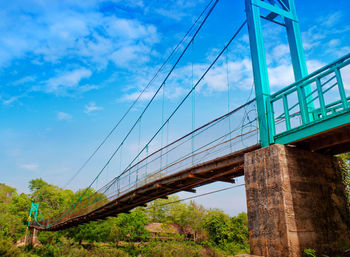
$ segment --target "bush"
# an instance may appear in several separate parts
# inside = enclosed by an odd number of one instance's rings
[[[13,245],[9,240],[0,239],[0,256],[5,257],[12,257],[23,256],[20,250]]]
[[[150,241],[149,244],[145,245],[144,247],[140,249],[142,256],[163,257],[171,256],[178,257],[188,257],[201,256],[205,256],[201,250],[201,247],[192,242],[186,241],[181,242],[175,241],[162,242],[158,241]]]

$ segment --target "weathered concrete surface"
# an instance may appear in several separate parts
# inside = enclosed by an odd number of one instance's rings
[[[288,256],[303,256],[303,250],[307,248],[317,249],[317,253],[332,256],[345,245],[350,245],[349,214],[347,207],[344,186],[341,178],[340,161],[336,158],[302,150],[297,148],[280,145],[273,145],[269,147],[245,154],[245,178],[248,213],[248,220],[251,254],[263,256],[281,257]]]
[[[21,239],[17,241],[16,246],[19,247],[29,245],[33,245],[31,246],[35,247],[41,244],[37,237],[37,229],[33,228],[27,228],[26,235]]]

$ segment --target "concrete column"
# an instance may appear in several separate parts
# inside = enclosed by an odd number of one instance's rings
[[[31,246],[35,247],[40,244],[39,240],[37,238],[37,229],[33,228],[29,228],[29,233],[26,234],[25,239],[25,245],[33,245]]]
[[[245,154],[245,178],[248,214],[248,222],[251,254],[262,256],[280,257],[289,256],[304,256],[303,251],[307,248],[315,249],[320,257],[322,253],[332,257],[346,245],[350,246],[350,218],[346,200],[344,187],[341,176],[340,161],[336,158],[282,145],[274,145]]]

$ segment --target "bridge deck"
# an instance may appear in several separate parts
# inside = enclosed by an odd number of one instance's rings
[[[292,144],[300,148],[329,155],[333,155],[348,152],[350,152],[350,119],[348,119],[347,124],[321,132],[294,142]]]
[[[255,145],[244,149],[200,164],[180,171],[152,182],[146,184],[124,194],[117,198],[110,201],[101,207],[81,216],[74,217],[68,220],[54,225],[47,228],[31,223],[30,226],[40,230],[50,230],[52,231],[64,229],[111,216],[115,216],[120,213],[124,213],[138,206],[143,206],[147,203],[158,198],[166,197],[168,195],[181,191],[195,192],[194,188],[217,181],[222,181],[234,183],[234,178],[243,175],[244,171],[244,154],[251,151],[258,149],[260,145]]]
[[[125,213],[138,206],[143,206],[147,203],[158,198],[164,198],[171,194],[181,191],[195,192],[194,188],[217,181],[221,181],[235,183],[233,178],[244,175],[244,154],[260,148],[260,145],[253,145],[242,150],[231,153],[177,172],[140,186],[119,196],[113,196],[108,199],[104,205],[83,215],[79,216],[78,215],[49,227],[40,226],[33,221],[30,226],[40,230],[52,230],[50,231],[60,230],[86,223],[92,221],[102,219],[111,216],[115,216],[120,213]],[[350,124],[348,121],[347,124],[321,132],[294,142],[288,144],[313,151],[332,155],[350,151]]]

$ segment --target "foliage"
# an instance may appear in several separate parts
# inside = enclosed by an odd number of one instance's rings
[[[188,231],[193,233],[193,239],[198,242],[204,239],[207,239],[207,234],[203,227],[203,220],[207,212],[203,207],[198,205],[194,202],[190,202],[189,204],[177,202],[175,202],[179,200],[178,196],[171,196],[167,199],[158,199],[148,204],[148,205],[145,211],[147,215],[150,222],[157,222],[169,224],[175,224],[180,225],[183,231]]]
[[[19,239],[24,233],[26,229],[26,225],[25,223],[29,210],[30,199],[24,194],[18,195],[15,189],[4,184],[0,184],[0,213],[1,211],[0,220],[0,238],[9,238],[15,241]]]
[[[33,202],[40,202],[40,208],[41,212],[45,214],[45,218],[51,217],[66,210],[73,202],[75,195],[73,191],[69,190],[64,190],[56,186],[49,184],[41,179],[34,179],[29,182],[29,188],[31,192],[30,196]]]
[[[147,239],[151,234],[145,229],[145,225],[149,222],[148,221],[145,214],[143,210],[139,209],[129,214],[124,213],[119,215],[115,221],[111,229],[111,236],[115,242],[122,241],[143,241]]]
[[[169,256],[180,257],[184,257],[203,256],[202,252],[201,251],[202,248],[198,245],[192,242],[188,241],[184,242],[174,241],[170,241],[159,243],[159,241],[152,241],[140,250],[142,256],[165,257]]]
[[[346,153],[348,154],[341,154],[340,157],[342,159],[343,165],[343,179],[346,190],[347,195],[348,199],[348,203],[350,207],[350,153]]]
[[[82,243],[82,241],[89,242],[106,242],[111,240],[110,237],[110,231],[113,224],[112,220],[110,219],[106,219],[108,220],[100,221],[94,221],[87,224],[80,225],[76,227],[71,228],[65,231],[65,235],[68,237],[72,238],[77,242]]]
[[[171,196],[167,199],[158,199],[148,204],[147,208],[137,207],[129,213],[120,214],[116,217],[112,217],[105,220],[94,221],[61,231],[52,232],[48,231],[39,232],[37,236],[42,245],[32,249],[27,247],[19,250],[12,245],[19,239],[24,237],[31,201],[38,202],[40,210],[39,219],[42,213],[44,218],[51,217],[69,208],[78,200],[85,201],[89,196],[98,197],[104,201],[104,195],[98,193],[91,189],[83,189],[76,192],[65,190],[50,184],[41,179],[34,179],[29,182],[30,194],[18,194],[16,189],[0,183],[0,236],[0,256],[223,256],[249,252],[247,222],[247,215],[242,213],[235,217],[231,217],[219,210],[208,210],[194,202],[186,203],[180,202],[178,196]],[[150,222],[157,222],[162,223],[162,227],[169,227],[174,224],[178,229],[165,241],[150,239],[150,233],[144,226]],[[84,199],[79,199],[85,190]]]
[[[47,256],[58,257],[62,256],[81,257],[88,257],[92,256],[101,257],[125,257],[129,255],[122,250],[106,246],[100,245],[90,245],[86,248],[83,246],[74,242],[74,240],[63,237],[61,237],[58,242],[53,245],[49,244],[38,247],[32,250],[31,252],[40,256]]]
[[[208,231],[209,235],[209,244],[212,244],[216,247],[218,247],[228,254],[232,254],[245,253],[249,252],[248,230],[247,225],[247,216],[245,213],[241,213],[236,217],[231,218],[226,214],[220,210],[210,210],[204,220],[204,228]]]
[[[10,240],[8,240],[0,239],[0,256],[5,257],[13,257],[22,256],[21,251],[14,246]]]
[[[148,204],[146,210],[145,210],[147,217],[151,223],[152,222],[167,223],[175,222],[176,218],[176,214],[178,211],[183,209],[183,204],[179,203],[170,204],[168,203],[173,202],[179,200],[178,196],[171,196],[167,199],[162,199],[160,198],[153,201]]]
[[[304,249],[304,253],[309,256],[316,257],[316,250],[312,249]]]

